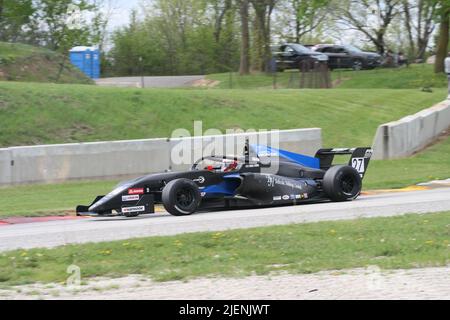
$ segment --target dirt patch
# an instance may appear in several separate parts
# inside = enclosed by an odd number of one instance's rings
[[[84,135],[88,135],[94,132],[94,128],[86,124],[81,123],[79,124],[75,124],[68,128],[61,129],[57,134],[61,139],[61,140],[66,141],[78,142],[77,136]]]
[[[4,110],[8,108],[8,103],[6,101],[0,100],[0,110]]]
[[[220,84],[220,81],[208,79],[199,79],[201,80],[197,80],[192,83],[192,86],[195,87],[211,88],[215,87]]]
[[[335,88],[333,87],[338,87],[340,85],[345,81],[351,80],[351,78],[347,77],[345,78],[337,79],[332,82],[332,87]]]

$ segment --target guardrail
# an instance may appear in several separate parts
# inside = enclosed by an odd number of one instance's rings
[[[397,121],[384,124],[379,126],[373,144],[374,154],[373,159],[395,159],[409,156],[422,149],[432,142],[446,130],[450,127],[450,101],[444,101],[432,107],[424,110],[418,113],[403,118]]]
[[[154,139],[102,142],[51,145],[16,147],[0,149],[0,185],[8,185],[28,183],[49,183],[80,179],[105,179],[123,176],[136,176],[149,173],[162,172],[169,170],[177,171],[189,168],[190,163],[180,164],[173,161],[172,152],[175,147],[183,143],[187,143],[192,146],[192,154],[209,155],[205,147],[218,140],[229,139],[236,139],[242,142],[236,149],[240,155],[243,149],[237,149],[244,145],[245,137],[261,139],[266,133],[261,133],[246,133],[222,136],[208,136],[188,138],[162,139]],[[313,155],[322,145],[321,129],[317,128],[277,131],[280,143],[280,148],[309,155]],[[203,145],[198,151],[198,143],[199,139]]]

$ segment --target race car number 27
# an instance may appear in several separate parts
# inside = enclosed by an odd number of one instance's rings
[[[365,167],[364,158],[353,158],[352,161],[352,167],[356,169],[358,172],[359,173],[364,173],[365,171]]]

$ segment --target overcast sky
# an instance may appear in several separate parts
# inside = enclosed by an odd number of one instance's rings
[[[117,27],[122,26],[128,24],[129,20],[130,12],[133,8],[137,8],[142,0],[111,0],[114,9],[114,13],[109,22],[109,30],[113,30]]]

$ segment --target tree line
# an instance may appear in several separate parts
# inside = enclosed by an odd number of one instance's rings
[[[112,38],[113,48],[110,53],[112,68],[118,74],[201,74],[239,69],[240,74],[247,74],[253,71],[268,71],[272,44],[286,42],[309,44],[324,42],[331,43],[340,42],[347,35],[347,41],[352,42],[356,37],[366,50],[372,50],[384,54],[389,50],[406,53],[411,61],[424,61],[430,52],[436,54],[436,72],[443,72],[443,61],[447,54],[448,46],[450,0],[156,0],[149,4],[145,5],[142,12],[134,11],[129,25],[115,32]]]
[[[75,45],[88,44],[100,44],[104,42],[104,38],[106,34],[107,18],[101,9],[105,0],[0,0],[0,41],[9,42],[19,42],[49,48],[49,49],[62,52]]]
[[[285,42],[294,42],[302,44],[356,42],[364,49],[385,53],[389,50],[405,53],[411,61],[423,61],[431,54],[436,54],[435,72],[442,72],[449,45],[450,0],[148,0],[130,13],[129,23],[108,35],[107,26],[109,17],[104,8],[106,0],[0,0],[0,41],[18,41],[48,47],[54,50],[66,51],[70,46],[96,44],[104,51],[103,69],[110,75],[135,75],[146,74],[157,75],[202,74],[240,70],[240,74],[247,74],[253,71],[269,71],[272,45]]]

